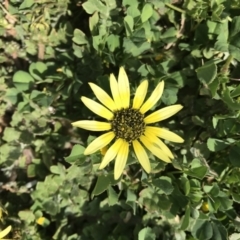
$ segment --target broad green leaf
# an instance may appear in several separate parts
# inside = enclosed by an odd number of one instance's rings
[[[115,191],[110,185],[107,190],[109,191],[107,191],[108,193],[108,200],[109,206],[111,206],[115,205],[118,201],[118,195]]]
[[[224,149],[229,146],[229,143],[218,139],[210,138],[207,141],[207,145],[209,150],[213,152],[216,152]]]
[[[77,144],[72,148],[71,154],[67,157],[65,157],[65,161],[66,161],[72,164],[73,163],[77,161],[77,160],[81,160],[81,162],[83,162],[85,158],[84,153],[85,148],[81,145]]]
[[[89,0],[85,2],[81,5],[88,14],[92,14],[96,11],[100,12],[104,14],[108,14],[107,8],[106,7],[101,1],[97,0]]]
[[[234,167],[240,167],[240,147],[238,146],[234,146],[232,147],[231,147],[229,155],[229,159],[231,163]]]
[[[34,81],[34,80],[30,74],[24,71],[20,70],[16,72],[13,76],[13,82],[16,88],[20,91],[24,91],[29,90],[31,85]]]
[[[107,41],[108,47],[111,52],[114,52],[116,48],[119,48],[120,46],[119,36],[111,34],[107,39]]]
[[[239,32],[240,34],[240,16],[237,16],[233,18],[231,23],[230,34],[230,38],[231,38],[238,34]]]
[[[19,210],[18,215],[21,220],[23,220],[29,224],[35,221],[35,217],[32,211],[28,210],[23,210],[25,211],[20,211]]]
[[[138,240],[155,240],[156,238],[156,236],[154,232],[150,227],[148,227],[141,229],[141,230],[138,234]]]
[[[158,192],[161,193],[165,193],[167,195],[171,194],[173,190],[173,185],[172,187],[171,179],[168,177],[161,177],[158,179],[156,179],[152,181],[152,184],[156,187],[158,188]]]
[[[191,231],[193,236],[197,239],[200,240],[207,240],[212,238],[213,234],[213,230],[211,225],[209,221],[204,219],[197,219],[195,222]]]
[[[92,195],[95,195],[96,196],[102,193],[106,190],[107,190],[111,182],[108,176],[102,175],[100,175],[97,180],[96,184],[93,190]]]
[[[137,8],[139,4],[139,1],[137,0],[123,0],[122,3],[122,5],[126,7],[127,6],[133,6]]]
[[[146,3],[143,8],[141,15],[141,17],[142,23],[148,20],[153,14],[153,8],[151,4],[147,3]]]
[[[206,64],[201,67],[200,67],[196,70],[198,79],[203,83],[205,84],[209,84],[216,78],[217,72],[217,66],[213,63],[206,63]]]
[[[3,138],[2,139],[7,142],[18,141],[20,137],[20,132],[16,130],[15,129],[10,127],[6,127],[4,130]]]
[[[240,61],[240,46],[236,46],[236,44],[235,46],[236,42],[235,43],[233,46],[232,42],[230,42],[229,47],[229,54],[233,56],[236,60]],[[237,44],[240,45],[240,41],[239,37],[237,38],[238,42]]]
[[[181,230],[186,230],[188,228],[190,221],[190,208],[188,205],[185,211],[185,213],[181,220]]]
[[[39,80],[37,81],[42,81],[44,76],[44,71],[45,73],[47,69],[47,65],[45,63],[41,62],[37,62],[35,63],[31,63],[30,68],[29,66],[29,71],[32,77],[33,75],[34,79]]]
[[[56,201],[51,200],[53,199],[47,199],[49,200],[45,200],[42,205],[44,210],[49,214],[53,216],[55,216],[59,211],[58,202]]]
[[[213,231],[213,235],[212,240],[224,240],[228,239],[227,234],[228,236],[226,228],[219,222],[216,222],[215,221],[211,222],[211,223]]]
[[[229,89],[227,88],[226,87],[223,91],[222,99],[231,110],[240,110],[240,103],[236,102],[231,98]]]
[[[16,104],[18,99],[18,95],[20,92],[15,88],[9,88],[6,90],[5,99],[9,101],[13,104]]]
[[[219,79],[217,77],[209,84],[208,85],[209,90],[210,89],[212,97],[214,97],[216,94],[219,87]]]
[[[240,85],[239,85],[235,88],[234,89],[230,94],[230,96],[233,97],[231,98],[236,97],[240,95]]]
[[[216,41],[214,45],[214,49],[220,52],[228,52],[229,50],[229,45],[227,41],[223,40],[220,40]]]
[[[31,8],[32,6],[35,2],[34,0],[24,0],[21,4],[19,8],[20,9],[22,10],[23,9]]]
[[[87,44],[88,42],[88,41],[85,35],[81,30],[77,29],[75,29],[74,32],[73,42],[80,45]]]
[[[29,166],[28,164],[27,171],[27,175],[30,179],[31,178],[36,176],[36,165],[34,164],[30,164]]]
[[[136,7],[138,6],[133,6],[135,5],[128,7],[127,11],[127,15],[131,16],[133,18],[139,17],[141,14],[138,8]]]
[[[89,26],[90,30],[92,33],[93,35],[97,30],[97,25],[99,21],[99,16],[98,12],[95,12],[89,19]]]
[[[187,175],[200,179],[203,179],[206,175],[208,171],[208,168],[205,166],[201,166],[199,167],[195,167],[188,170],[184,171]]]
[[[130,36],[133,30],[134,22],[133,18],[131,16],[127,15],[124,19],[124,23],[126,31],[127,36]]]
[[[233,193],[231,194],[234,202],[240,203],[240,195],[237,193]]]

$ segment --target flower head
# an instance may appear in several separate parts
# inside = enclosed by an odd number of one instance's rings
[[[92,131],[107,131],[94,140],[85,150],[84,154],[89,155],[103,148],[112,142],[103,158],[99,168],[102,169],[108,165],[115,158],[114,174],[114,178],[117,179],[121,176],[127,161],[130,146],[132,145],[137,158],[144,170],[148,173],[151,171],[150,161],[147,153],[143,147],[147,148],[153,155],[166,162],[170,162],[174,158],[172,153],[160,138],[170,141],[180,143],[184,141],[181,137],[170,131],[159,127],[149,126],[149,124],[161,121],[172,116],[182,109],[182,105],[179,104],[166,107],[156,111],[149,115],[145,116],[145,113],[155,105],[162,95],[164,87],[163,81],[158,84],[148,99],[144,102],[147,93],[148,85],[148,81],[144,80],[138,87],[134,96],[132,106],[130,106],[130,92],[129,81],[123,66],[119,71],[118,82],[113,74],[110,75],[110,86],[112,94],[112,98],[101,88],[93,83],[89,84],[96,97],[102,104],[100,104],[95,101],[85,97],[80,98],[83,102],[91,111],[107,120],[106,122],[84,120],[73,122],[73,126]]]

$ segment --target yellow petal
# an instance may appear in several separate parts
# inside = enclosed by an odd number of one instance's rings
[[[99,101],[112,111],[115,111],[117,108],[112,98],[101,88],[95,84],[93,83],[89,83],[90,86],[95,95]]]
[[[81,128],[92,131],[106,131],[111,129],[111,124],[106,122],[102,122],[91,120],[80,120],[82,121],[77,121],[72,123],[71,122],[72,126]]]
[[[117,155],[114,168],[114,179],[117,180],[121,176],[126,164],[128,156],[129,148],[129,144],[125,141],[123,141],[123,143],[120,148]]]
[[[138,87],[136,91],[135,96],[133,100],[133,104],[132,108],[137,109],[139,109],[141,106],[146,96],[148,88],[148,81],[146,80],[144,80]]]
[[[106,133],[100,136],[90,143],[86,149],[85,148],[84,154],[87,155],[91,154],[104,147],[112,141],[115,136],[116,135],[112,132],[107,132],[109,133]]]
[[[118,78],[118,83],[119,93],[122,105],[122,108],[127,108],[129,107],[130,99],[130,90],[128,77],[123,67],[120,67]]]
[[[122,109],[122,105],[119,93],[117,80],[116,79],[114,75],[112,73],[110,76],[110,86],[113,98],[116,106],[118,110]]]
[[[111,120],[113,117],[114,116],[113,113],[106,108],[102,105],[88,98],[84,97],[81,98],[81,99],[86,106],[93,112],[98,115],[108,120]]]
[[[0,232],[0,239],[2,239],[4,237],[11,231],[12,227],[13,226],[8,226],[8,227],[4,229],[4,230]]]
[[[153,154],[160,159],[164,161],[170,163],[168,162],[172,162],[171,161],[167,155],[159,148],[155,146],[154,145],[154,144],[149,141],[148,138],[143,135],[140,138],[140,139],[147,149]]]
[[[124,141],[125,140],[118,138],[120,139],[117,139],[114,143],[107,151],[99,167],[99,169],[101,169],[105,168],[107,164],[113,160],[116,156]]]
[[[159,83],[154,90],[151,95],[147,100],[142,106],[140,109],[140,112],[143,114],[153,107],[161,97],[163,92],[164,86],[164,81],[163,81]]]
[[[173,159],[174,157],[172,153],[168,147],[167,147],[165,143],[160,140],[155,134],[156,133],[150,132],[152,131],[145,130],[145,134],[144,132],[145,136],[149,139],[148,140],[154,144],[155,144],[162,149],[162,150],[168,157]]]
[[[181,137],[174,133],[168,130],[163,128],[147,126],[145,130],[146,131],[152,132],[153,133],[157,136],[166,140],[173,142],[179,143],[183,143],[184,141],[185,140],[181,138]]]
[[[148,173],[151,171],[151,168],[148,156],[145,150],[139,142],[139,141],[136,140],[132,142],[135,153],[140,163],[144,170]]]
[[[166,119],[172,116],[178,112],[183,108],[183,106],[179,104],[175,105],[174,105],[166,107],[156,111],[149,115],[144,119],[144,122],[147,124],[158,122]]]

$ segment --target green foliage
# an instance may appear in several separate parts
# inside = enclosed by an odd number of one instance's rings
[[[240,85],[240,2],[223,0],[146,1],[138,0],[87,0],[83,1],[53,0],[5,0],[0,2],[0,185],[1,199],[0,218],[3,225],[12,225],[14,230],[8,238],[29,240],[46,239],[97,239],[122,240],[129,239],[150,240],[154,239],[203,240],[236,240],[240,238],[239,208],[240,200],[240,141],[239,137],[240,125]],[[130,153],[126,169],[120,181],[113,180],[113,163],[103,170],[98,170],[102,157],[100,151],[88,156],[83,155],[85,148],[99,133],[73,129],[70,122],[97,117],[80,102],[80,96],[95,98],[87,83],[92,81],[109,92],[109,73],[117,74],[119,66],[124,66],[129,76],[131,90],[133,94],[141,80],[149,79],[149,96],[159,81],[165,80],[164,94],[155,109],[177,103],[184,105],[183,110],[168,121],[162,121],[161,125],[181,135],[186,141],[182,144],[167,143],[173,151],[175,159],[168,165],[150,156],[153,171],[148,176],[141,168],[134,154]]]

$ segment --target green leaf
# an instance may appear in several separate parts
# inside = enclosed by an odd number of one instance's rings
[[[84,152],[85,148],[81,145],[77,144],[72,148],[71,154],[67,157],[65,157],[65,161],[69,162],[70,164],[74,163],[78,160],[80,160],[80,164],[81,163],[85,160]]]
[[[27,175],[30,179],[31,178],[36,176],[36,165],[34,164],[30,164],[29,166],[28,164],[27,171]]]
[[[229,46],[229,54],[237,60],[240,61],[240,47],[235,45],[235,44],[240,45],[240,40],[238,36],[237,40],[238,42],[235,41],[233,45],[231,41],[230,43]]]
[[[20,92],[15,88],[9,88],[6,90],[5,99],[9,101],[13,104],[16,104],[18,99],[18,95]]]
[[[148,20],[153,14],[153,9],[151,4],[147,3],[148,4],[145,4],[142,11],[141,16],[142,23]]]
[[[29,71],[32,77],[33,75],[34,79],[39,80],[37,81],[42,81],[44,76],[44,71],[45,73],[47,69],[47,65],[45,63],[41,62],[37,62],[35,63],[31,63],[30,68],[29,66]]]
[[[7,142],[9,142],[19,140],[20,136],[20,132],[15,130],[15,129],[10,127],[6,127],[4,130],[3,138],[2,139]]]
[[[73,42],[80,45],[87,44],[88,42],[88,41],[85,35],[81,30],[77,29],[75,29],[74,32]]]
[[[231,38],[238,34],[239,32],[240,34],[240,16],[237,16],[233,18],[231,23],[230,34],[229,33],[230,38]]]
[[[236,167],[240,167],[240,147],[238,146],[234,146],[232,147],[231,147],[229,155],[229,159],[233,166]]]
[[[228,107],[232,110],[240,110],[240,103],[236,102],[231,98],[229,89],[227,88],[226,87],[223,91],[222,99]]]
[[[223,40],[219,40],[215,42],[214,46],[215,50],[222,52],[228,52],[229,50],[229,43],[227,41]]]
[[[217,78],[215,78],[208,86],[211,92],[212,97],[214,97],[216,94],[219,87],[219,79]]]
[[[191,168],[191,169],[184,171],[187,175],[200,179],[203,179],[206,175],[208,171],[208,168],[205,166],[201,166],[199,167]]]
[[[138,8],[136,7],[138,6],[132,5],[134,6],[129,6],[127,10],[127,15],[131,16],[133,18],[139,17],[141,14]]]
[[[97,180],[96,184],[93,190],[92,195],[96,195],[95,196],[100,194],[104,192],[104,191],[108,189],[108,188],[111,183],[111,182],[108,176],[102,175],[100,175]]]
[[[138,234],[138,240],[152,240],[156,239],[156,236],[154,232],[150,227],[148,227],[141,229],[141,230]]]
[[[92,33],[93,34],[97,32],[97,25],[99,21],[99,16],[98,12],[95,12],[89,19],[89,26],[90,30]]]
[[[221,224],[218,222],[214,221],[211,223],[213,231],[213,235],[212,240],[224,240],[228,239],[228,236],[226,228]]]
[[[124,19],[124,23],[126,31],[127,36],[130,36],[133,30],[134,22],[133,18],[131,16],[127,15]]]
[[[194,224],[191,232],[194,237],[199,240],[207,240],[212,238],[213,234],[213,230],[211,225],[209,221],[204,219],[197,219]]]
[[[85,2],[81,5],[88,14],[93,14],[95,11],[100,12],[104,14],[107,14],[108,12],[106,7],[101,1],[97,0],[89,0]]]
[[[44,204],[42,205],[45,211],[51,215],[53,215],[53,216],[57,214],[59,210],[59,208],[57,204],[58,204],[57,201],[54,201],[51,199],[47,200],[44,200],[46,201],[42,203]]]
[[[186,230],[188,228],[190,221],[190,208],[188,205],[185,212],[185,215],[182,217],[181,222],[181,230]]]
[[[231,98],[236,97],[238,97],[240,94],[240,85],[239,85],[235,88],[234,88],[233,92],[232,90],[230,94]]]
[[[229,143],[226,142],[218,139],[210,138],[207,141],[207,145],[209,150],[213,152],[216,152],[224,149],[229,146]]]
[[[119,36],[111,34],[107,39],[107,41],[108,47],[111,52],[114,52],[117,47],[118,49],[120,45]]]
[[[25,9],[32,7],[32,5],[36,2],[33,0],[24,0],[19,7],[20,10]]]
[[[16,88],[20,91],[24,91],[29,90],[31,85],[34,81],[34,80],[30,74],[24,71],[20,70],[16,72],[13,76],[13,82]]]
[[[32,211],[28,210],[23,210],[25,211],[19,211],[18,214],[19,218],[29,224],[35,221],[35,217]]]
[[[196,70],[198,79],[203,83],[205,84],[209,84],[216,78],[217,72],[217,68],[216,64],[212,63],[206,63],[206,64],[201,67],[200,67]]]
[[[161,177],[158,179],[154,179],[152,182],[153,185],[158,188],[158,192],[161,193],[165,193],[167,195],[171,194],[173,190],[174,189],[172,185],[171,180],[169,177]]]
[[[108,188],[108,200],[109,206],[111,206],[115,205],[118,201],[118,195],[115,191],[110,185]]]

